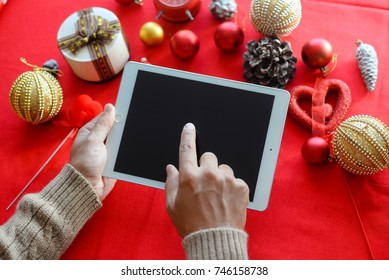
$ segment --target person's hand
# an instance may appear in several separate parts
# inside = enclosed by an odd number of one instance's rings
[[[194,125],[190,123],[184,126],[181,136],[181,141],[179,149],[179,171],[172,165],[166,166],[167,177],[165,185],[166,201],[166,205],[168,213],[179,234],[184,237],[191,233],[199,230],[220,227],[231,227],[243,230],[246,222],[246,210],[249,200],[249,190],[247,185],[243,180],[235,178],[233,171],[228,165],[218,165],[217,157],[212,153],[207,152],[201,156],[199,166],[197,163],[197,155],[195,141],[196,133]]]
[[[113,188],[117,180],[103,177],[102,175],[107,159],[107,151],[104,142],[109,132],[113,125],[115,116],[115,107],[111,104],[107,104],[104,109],[104,111],[81,128],[78,133],[72,147],[70,159],[70,164],[80,172],[90,183],[101,201],[106,197]]]

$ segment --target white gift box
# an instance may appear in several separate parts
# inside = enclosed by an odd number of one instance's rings
[[[75,75],[82,79],[93,82],[102,81],[112,78],[121,71],[130,57],[130,53],[125,34],[116,15],[107,9],[97,7],[93,7],[76,12],[69,16],[62,24],[59,29],[57,36],[58,45],[65,59]]]

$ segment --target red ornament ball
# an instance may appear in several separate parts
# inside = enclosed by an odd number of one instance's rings
[[[315,136],[310,138],[306,141],[304,143],[301,150],[302,155],[305,161],[311,164],[317,164],[326,162],[328,160],[330,153],[330,149],[329,145],[327,141],[320,137]]]
[[[327,40],[320,38],[314,38],[305,43],[302,49],[302,57],[303,61],[308,67],[316,69],[323,68],[331,62],[333,55],[333,49],[331,44]]]
[[[233,22],[226,22],[219,25],[214,34],[214,41],[218,48],[226,52],[232,52],[236,50],[242,45],[244,38],[244,34],[242,28]]]
[[[198,53],[200,46],[199,40],[197,35],[191,31],[189,30],[183,30],[176,32],[172,37],[170,41],[170,48],[172,53],[177,57],[181,59],[190,59],[192,58]]]

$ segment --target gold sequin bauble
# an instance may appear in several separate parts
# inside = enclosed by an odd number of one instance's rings
[[[58,114],[63,102],[63,96],[61,86],[55,77],[51,74],[39,68],[35,68],[34,71],[29,71],[25,72],[18,77],[12,86],[9,96],[10,102],[13,109],[19,117],[34,124],[42,123],[51,119]]]
[[[336,130],[332,141],[333,153],[334,159],[345,169],[352,173],[360,175],[370,175],[381,171],[384,169],[389,167],[389,128],[381,121],[373,117],[364,115],[357,115],[350,118],[341,123]]]
[[[301,3],[300,0],[252,0],[250,10],[250,19],[252,24],[256,31],[266,36],[278,36],[278,37],[287,35],[293,31],[297,27],[300,22],[302,15]]]

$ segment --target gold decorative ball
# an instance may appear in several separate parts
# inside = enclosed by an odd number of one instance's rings
[[[158,23],[154,22],[146,22],[146,23],[142,25],[139,35],[141,40],[145,45],[153,47],[158,45],[162,43],[164,38],[164,31],[163,29]]]
[[[266,36],[278,36],[278,37],[287,35],[293,31],[299,24],[302,16],[301,0],[252,0],[250,10],[250,20],[256,31]]]
[[[356,115],[342,122],[336,130],[332,141],[333,153],[334,159],[345,169],[352,173],[360,175],[370,175],[381,171],[384,169],[389,167],[389,128],[381,121],[373,117],[364,115]]]
[[[33,71],[27,71],[20,75],[13,84],[9,94],[9,99],[13,109],[19,117],[34,124],[38,124],[49,120],[56,116],[60,110],[63,102],[63,95],[61,86],[55,77],[51,74],[36,67]]]

